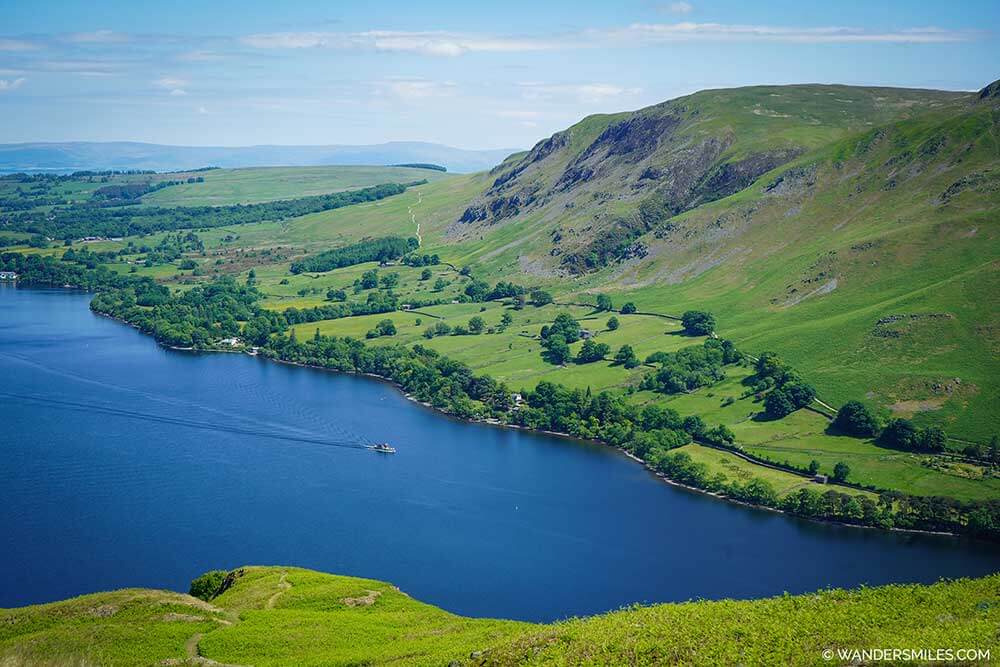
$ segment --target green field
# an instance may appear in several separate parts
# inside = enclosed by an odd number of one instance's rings
[[[413,599],[390,584],[287,567],[252,567],[239,569],[232,587],[208,602],[169,591],[133,589],[87,595],[56,603],[0,611],[0,665],[91,665],[134,667],[146,665],[215,664],[269,666],[371,665],[672,664],[712,665],[821,664],[824,650],[882,647],[961,647],[1000,651],[996,629],[1000,621],[1000,575],[930,585],[900,585],[746,601],[696,602],[635,607],[599,616],[546,625],[461,617]],[[851,659],[837,659],[832,664],[847,664]]]
[[[143,204],[162,206],[189,206],[246,204],[324,194],[345,190],[361,188],[384,183],[406,183],[425,179],[431,181],[449,177],[446,173],[436,170],[401,167],[366,166],[319,166],[315,167],[266,167],[239,169],[219,169],[198,173],[205,178],[203,183],[184,184],[170,187],[144,196]]]

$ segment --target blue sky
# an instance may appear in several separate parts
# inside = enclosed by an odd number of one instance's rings
[[[0,1],[0,142],[88,140],[126,140],[195,145],[374,143],[395,140],[424,140],[471,148],[523,148],[591,113],[634,109],[702,89],[768,83],[823,82],[971,90],[1000,77],[1000,2],[737,2],[701,0],[438,2],[232,2]]]

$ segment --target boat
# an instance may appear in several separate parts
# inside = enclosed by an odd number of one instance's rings
[[[376,452],[384,453],[388,454],[392,454],[396,453],[396,449],[387,443],[380,443],[378,444],[369,446],[369,450],[370,449]]]

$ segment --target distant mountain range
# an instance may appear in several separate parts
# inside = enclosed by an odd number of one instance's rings
[[[46,142],[40,143],[0,144],[0,172],[39,171],[63,172],[81,170],[122,170],[137,169],[163,171],[182,170],[209,166],[224,167],[347,165],[377,165],[420,162],[442,165],[452,172],[472,172],[490,169],[512,153],[514,149],[467,150],[427,142],[391,142],[373,145],[290,146],[272,145],[237,147],[212,147],[176,146],[131,142]]]

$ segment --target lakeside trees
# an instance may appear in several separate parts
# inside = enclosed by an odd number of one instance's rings
[[[120,275],[45,258],[8,254],[0,256],[1,268],[20,272],[29,284],[74,284],[103,290],[93,300],[92,309],[126,320],[167,344],[211,349],[226,337],[236,337],[259,347],[262,356],[335,369],[371,373],[394,381],[417,398],[463,418],[487,418],[599,440],[622,447],[673,479],[735,498],[807,516],[874,525],[957,531],[997,537],[1000,530],[1000,501],[960,502],[943,498],[918,498],[884,491],[876,501],[831,490],[821,494],[806,488],[779,499],[762,480],[727,480],[671,450],[693,441],[724,446],[733,444],[732,432],[723,426],[709,426],[696,416],[680,417],[675,411],[654,405],[641,409],[620,392],[596,393],[542,382],[532,391],[524,391],[524,405],[515,410],[511,391],[491,377],[475,376],[467,366],[418,345],[408,348],[398,345],[366,346],[363,341],[310,334],[305,342],[287,333],[289,323],[308,320],[292,308],[282,314],[260,308],[257,288],[225,278],[176,294],[148,279]],[[766,378],[794,374],[771,355],[756,365]],[[835,466],[833,479],[850,479],[847,464]],[[723,352],[726,342],[713,339],[704,343]],[[371,292],[372,300],[386,297],[386,292]],[[944,436],[932,433],[926,437],[934,443]],[[331,304],[336,309],[347,304]]]

